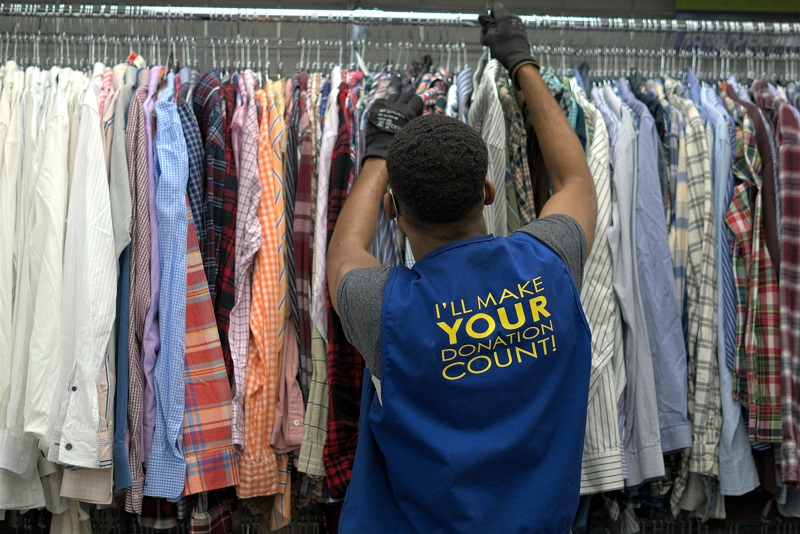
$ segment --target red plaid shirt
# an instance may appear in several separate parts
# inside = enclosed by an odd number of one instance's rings
[[[233,363],[231,357],[229,341],[230,316],[235,300],[235,228],[238,194],[237,169],[233,151],[231,126],[238,94],[238,87],[231,83],[226,83],[222,90],[224,145],[224,162],[214,162],[214,168],[219,177],[215,179],[215,197],[222,200],[220,208],[215,217],[215,221],[220,223],[220,237],[217,261],[217,272],[215,304],[215,311],[222,350],[229,381],[233,383]],[[222,173],[217,172],[225,165]]]
[[[308,76],[303,72],[299,79],[300,100],[299,133],[299,162],[295,203],[294,224],[294,254],[297,283],[299,352],[300,364],[300,384],[304,397],[307,401],[310,386],[312,365],[311,356],[311,337],[310,294],[313,259],[313,243],[315,203],[312,187],[316,166],[312,144],[312,132],[307,111],[308,102]]]
[[[361,386],[363,376],[364,362],[359,352],[346,340],[340,319],[332,307],[329,292],[337,290],[326,286],[326,294],[329,320],[328,325],[329,344],[328,351],[329,409],[328,432],[323,454],[328,489],[334,498],[344,495],[350,480],[358,436],[358,422]],[[334,147],[328,205],[328,232],[327,239],[329,244],[339,215],[353,180],[353,162],[351,156],[350,142],[353,126],[352,117],[347,104],[349,88],[347,83],[341,83],[338,99],[339,109],[339,128],[336,143]]]
[[[190,211],[187,233],[187,273],[185,367],[185,405],[183,425],[183,452],[186,462],[186,481],[183,494],[188,495],[238,485],[238,471],[232,441],[231,391],[222,356],[211,302],[205,278],[193,220]]]
[[[777,442],[781,441],[780,361],[778,299],[778,282],[767,247],[763,224],[762,166],[754,135],[755,127],[745,108],[736,108],[737,127],[733,169],[737,182],[731,204],[726,215],[726,221],[735,238],[733,256],[737,306],[737,354],[734,367],[734,396],[748,407],[750,440],[756,442]]]
[[[790,105],[784,103],[779,111],[778,118],[777,138],[779,147],[778,180],[780,189],[781,217],[783,231],[780,245],[781,253],[780,267],[781,281],[779,306],[780,310],[782,401],[783,424],[782,475],[784,482],[800,482],[800,470],[797,447],[798,431],[797,427],[800,407],[800,113]]]
[[[800,405],[800,114],[794,107],[772,93],[763,79],[753,84],[757,99],[763,106],[765,113],[773,125],[778,153],[776,179],[779,191],[780,215],[783,230],[780,242],[780,255],[779,264],[780,284],[779,301],[781,362],[781,408],[782,418],[781,476],[784,484],[800,484],[800,459],[798,455],[798,421]]]
[[[198,241],[205,244],[201,252],[212,302],[216,299],[217,258],[221,228],[220,221],[220,214],[222,206],[222,197],[217,195],[220,189],[224,189],[225,153],[225,143],[223,127],[223,115],[220,96],[220,83],[213,73],[206,73],[197,84],[192,95],[194,113],[199,123],[205,155],[205,186],[206,224],[205,228],[198,228]]]

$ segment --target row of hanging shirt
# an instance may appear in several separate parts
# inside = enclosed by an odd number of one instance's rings
[[[532,219],[548,195],[546,173],[533,131],[527,131],[516,92],[498,62],[481,60],[474,77],[469,66],[454,75],[425,59],[402,72],[335,69],[261,84],[250,70],[226,76],[120,65],[110,70],[98,64],[91,76],[66,69],[42,72],[5,65],[0,99],[2,238],[0,299],[13,314],[1,317],[0,509],[49,508],[62,526],[80,515],[77,501],[105,505],[124,489],[126,510],[143,515],[144,525],[169,525],[152,510],[177,499],[176,517],[230,507],[223,489],[233,487],[278,527],[289,522],[292,472],[300,473],[307,502],[344,496],[354,456],[363,361],[345,336],[326,296],[324,253],[341,206],[358,174],[363,116],[394,75],[422,96],[427,112],[443,112],[476,126],[490,149],[489,177],[497,184],[498,201],[485,211],[489,232],[504,236]],[[795,304],[784,297],[761,298],[771,250],[747,245],[767,240],[760,193],[766,158],[772,160],[772,183],[787,183],[771,201],[788,247],[793,234],[791,202],[796,89],[778,87],[779,99],[761,82],[752,85],[760,110],[747,108],[746,90],[734,82],[703,88],[690,75],[685,86],[673,80],[638,82],[624,79],[592,88],[584,72],[568,79],[544,76],[586,149],[598,193],[598,226],[581,297],[593,334],[593,366],[582,484],[585,495],[635,486],[666,474],[663,452],[684,450],[673,472],[673,510],[699,508],[683,496],[702,486],[730,495],[746,493],[760,484],[749,442],[784,443],[787,484],[798,463],[779,424],[793,421],[791,405],[781,413],[776,371],[785,364],[764,332],[766,303]],[[392,221],[379,220],[373,251],[387,265],[414,264],[409,250]],[[793,354],[792,322],[780,344]],[[783,254],[780,273],[791,272],[792,254]],[[767,140],[766,149],[752,150],[755,135]],[[720,277],[727,264],[735,277]]]
[[[78,531],[87,527],[84,503],[107,506],[115,500],[148,527],[168,528],[187,515],[198,529],[209,515],[231,519],[231,497],[245,499],[277,529],[289,523],[292,473],[303,473],[303,500],[313,506],[328,490],[321,481],[336,454],[328,451],[329,426],[339,424],[329,403],[327,353],[337,336],[326,309],[325,252],[337,214],[357,174],[363,110],[388,87],[388,72],[365,79],[363,71],[336,67],[329,74],[296,72],[291,78],[262,82],[251,70],[225,75],[150,67],[134,52],[127,63],[108,68],[98,63],[91,74],[65,69],[21,69],[12,61],[3,66],[0,98],[2,237],[0,291],[4,310],[0,325],[0,512],[45,507],[53,513],[53,531]],[[418,88],[431,113],[453,78],[444,68],[433,73],[429,57],[402,73],[407,87]]]
[[[569,116],[576,104],[584,113],[587,158],[595,181],[599,207],[595,243],[586,264],[581,300],[593,333],[593,362],[581,486],[584,495],[636,487],[637,498],[604,501],[610,512],[624,506],[629,520],[636,505],[673,512],[687,510],[704,519],[726,517],[725,496],[741,496],[760,488],[776,498],[781,514],[800,516],[797,496],[787,490],[798,483],[796,369],[793,359],[800,351],[800,322],[798,318],[798,188],[800,177],[800,96],[794,83],[785,87],[757,79],[749,89],[732,78],[714,85],[702,84],[687,68],[684,84],[672,79],[649,80],[626,78],[593,86],[578,69],[564,84],[544,75]]]

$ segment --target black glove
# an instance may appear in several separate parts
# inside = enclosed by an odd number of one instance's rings
[[[399,79],[393,81],[387,91],[387,97],[376,100],[373,104],[368,114],[365,132],[365,149],[362,158],[362,162],[369,158],[374,157],[385,159],[388,147],[394,135],[410,121],[421,114],[424,106],[421,98],[412,91],[401,93]]]
[[[526,29],[520,18],[507,10],[504,5],[498,2],[494,6],[490,15],[480,15],[479,20],[482,27],[481,36],[481,43],[490,48],[492,56],[497,59],[510,72],[513,81],[516,69],[525,64],[532,64],[538,69],[539,65],[531,55]]]

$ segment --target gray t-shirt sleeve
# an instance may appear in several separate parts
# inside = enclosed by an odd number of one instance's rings
[[[560,256],[567,266],[576,284],[579,292],[582,284],[583,268],[588,254],[586,239],[583,229],[575,219],[565,214],[555,214],[532,221],[519,230],[539,240]]]
[[[380,380],[381,374],[381,342],[380,337],[382,304],[390,269],[385,266],[352,269],[343,276],[337,290],[337,298],[341,322],[347,340],[360,351],[371,374]]]

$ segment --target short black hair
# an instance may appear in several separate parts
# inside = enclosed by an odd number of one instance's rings
[[[460,121],[440,114],[431,114],[418,117],[411,121],[395,135],[387,150],[386,161],[390,186],[403,215],[419,226],[427,226],[460,222],[483,209],[484,189],[488,166],[488,150],[477,130]]]

